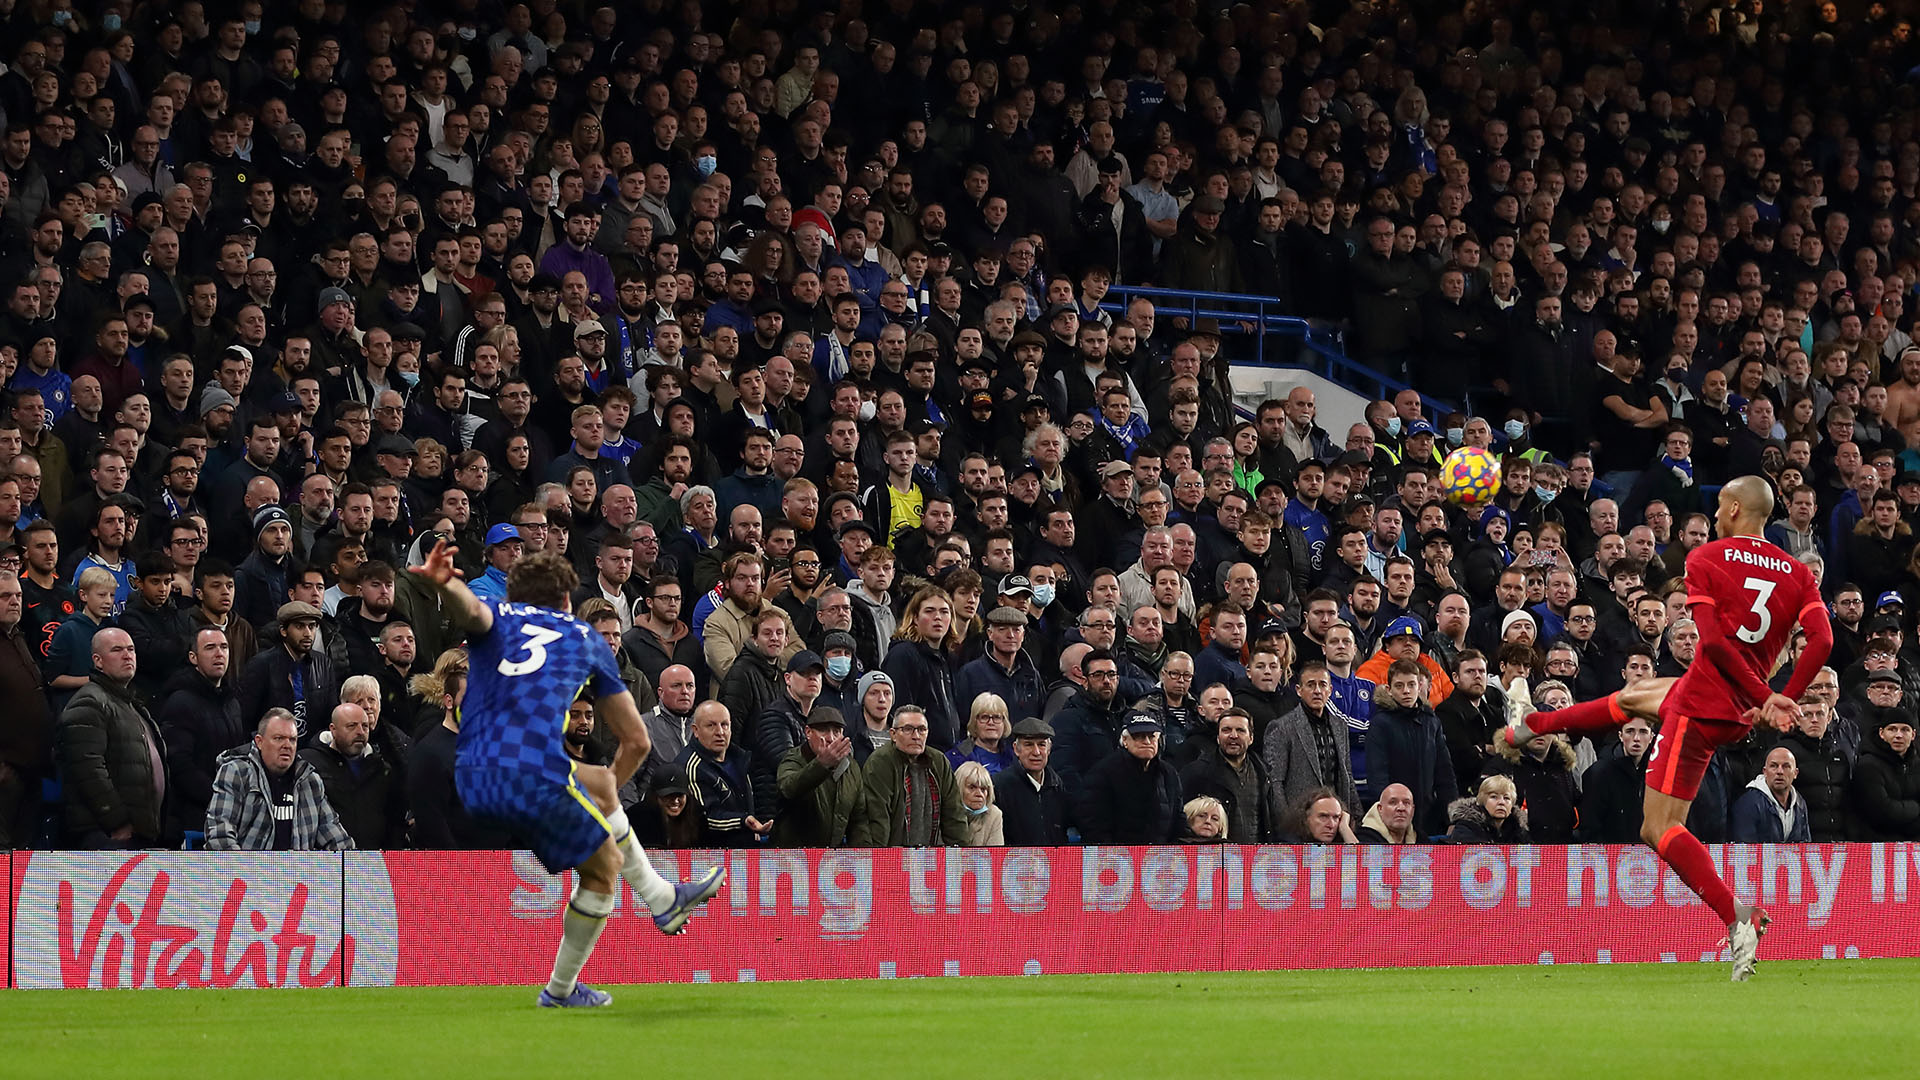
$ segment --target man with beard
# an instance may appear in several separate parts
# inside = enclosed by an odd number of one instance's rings
[[[400,840],[405,823],[404,786],[398,765],[371,741],[373,721],[359,705],[347,703],[330,710],[330,727],[299,755],[321,776],[329,803],[358,849],[378,850]]]
[[[351,672],[372,673],[381,667],[380,639],[383,632],[395,619],[396,572],[391,565],[381,561],[368,561],[351,571],[358,581],[358,595],[345,597],[339,603],[336,619],[345,640],[349,666]]]
[[[788,564],[787,587],[773,598],[773,603],[788,614],[802,640],[811,643],[817,641],[824,633],[814,609],[815,602],[832,583],[830,578],[824,571],[822,555],[819,546],[810,539],[803,538],[793,547]]]
[[[508,442],[513,436],[522,435],[528,439],[529,449],[528,475],[538,478],[546,476],[554,455],[552,438],[544,428],[530,423],[535,397],[531,384],[525,376],[515,374],[505,379],[494,399],[500,415],[482,426],[474,438],[473,446],[495,462],[504,461]]]
[[[729,557],[723,565],[720,580],[722,599],[707,619],[703,628],[704,652],[709,670],[716,681],[724,679],[743,643],[751,636],[750,623],[752,617],[768,609],[778,610],[786,626],[786,643],[776,660],[783,663],[803,647],[791,620],[784,611],[776,608],[762,594],[763,558],[756,553],[742,552]]]
[[[242,717],[263,714],[270,708],[285,709],[294,716],[301,741],[311,744],[318,732],[317,716],[330,716],[338,700],[338,685],[330,659],[314,649],[322,614],[318,608],[302,601],[289,601],[276,612],[281,638],[279,646],[256,655],[247,665],[239,682]]]

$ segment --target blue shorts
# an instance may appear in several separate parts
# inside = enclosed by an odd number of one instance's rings
[[[519,841],[526,843],[547,870],[555,874],[580,866],[611,837],[611,829],[589,795],[570,782],[556,782],[552,777],[521,769],[497,767],[477,767],[458,770],[457,784],[460,797],[471,816],[508,828]]]

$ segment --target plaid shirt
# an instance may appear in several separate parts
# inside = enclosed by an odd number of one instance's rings
[[[206,847],[211,850],[272,850],[274,843],[274,822],[267,774],[261,755],[250,744],[230,750],[220,755],[206,822]],[[291,849],[340,851],[353,849],[355,845],[328,802],[321,777],[310,764],[296,757],[293,767],[295,806]]]

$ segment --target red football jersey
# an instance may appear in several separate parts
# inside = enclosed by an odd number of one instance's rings
[[[1809,568],[1776,546],[1758,537],[1740,536],[1704,544],[1687,556],[1685,576],[1689,608],[1706,604],[1712,612],[1696,612],[1696,618],[1715,616],[1753,678],[1763,685],[1768,681],[1804,611],[1824,604]],[[1737,721],[1763,701],[1740,691],[1737,683],[1704,658],[1699,656],[1668,695],[1667,708],[1685,716]]]

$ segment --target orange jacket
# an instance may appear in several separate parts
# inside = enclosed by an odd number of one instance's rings
[[[1431,679],[1428,702],[1436,708],[1453,693],[1454,685],[1442,667],[1427,654],[1422,653],[1417,660]],[[1387,694],[1388,669],[1394,660],[1383,649],[1375,653],[1356,670],[1356,676],[1374,682],[1378,688],[1377,695]]]

